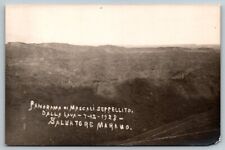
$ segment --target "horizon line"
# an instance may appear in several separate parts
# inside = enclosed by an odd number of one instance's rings
[[[5,44],[14,43],[31,44],[64,44],[76,46],[90,46],[94,47],[107,46],[112,46],[125,47],[129,48],[136,47],[174,47],[179,46],[177,47],[188,46],[197,46],[195,47],[202,46],[219,46],[222,44],[196,44],[192,43],[188,44],[155,44],[147,45],[149,44],[143,45],[138,45],[126,44],[122,45],[118,44],[91,44],[93,45],[89,44],[78,44],[68,43],[52,42],[32,42],[28,43],[26,42],[21,42],[18,41],[14,42],[5,42]]]

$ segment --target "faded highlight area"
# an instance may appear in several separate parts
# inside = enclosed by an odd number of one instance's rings
[[[51,42],[62,43],[68,43],[78,45],[104,45],[108,44],[112,45],[135,46],[163,45],[186,44],[220,44],[220,9],[219,5],[59,5],[8,5],[6,8],[6,43],[11,42],[40,43],[47,43]]]

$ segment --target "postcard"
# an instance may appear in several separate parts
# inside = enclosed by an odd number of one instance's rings
[[[220,5],[96,5],[33,5],[7,5],[5,15],[5,36],[6,68],[5,131],[5,144],[10,145],[73,145],[92,146],[169,145],[209,145],[218,143],[220,136]]]

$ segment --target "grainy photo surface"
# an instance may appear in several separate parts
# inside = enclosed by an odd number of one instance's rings
[[[220,134],[220,7],[216,5],[7,5],[6,10],[6,44],[6,89],[5,144],[10,145],[116,145],[209,145],[214,144],[219,140]]]

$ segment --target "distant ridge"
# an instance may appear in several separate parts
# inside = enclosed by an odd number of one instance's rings
[[[107,48],[105,47],[117,48],[115,47],[122,48],[158,48],[173,47],[190,48],[203,48],[201,47],[208,48],[213,48],[217,49],[221,47],[220,46],[219,44],[182,44],[166,45],[113,45],[109,44],[99,45],[78,45],[67,43],[59,43],[55,42],[47,43],[32,43],[16,42],[9,42],[5,44],[7,45],[11,45],[11,44],[15,45],[24,44],[32,44],[41,46],[45,46],[47,47],[51,45],[56,46],[60,46],[58,45],[69,47],[75,46],[78,47],[100,47]]]

